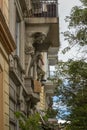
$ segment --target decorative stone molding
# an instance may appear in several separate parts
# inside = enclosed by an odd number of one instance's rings
[[[0,11],[0,40],[7,53],[8,54],[12,54],[10,53],[14,51],[15,48],[16,50],[16,46],[11,34],[5,20],[1,10]]]
[[[33,38],[32,38],[30,33],[27,31],[26,34],[26,38],[25,49],[25,53],[26,55],[33,54],[34,54],[34,50],[35,52],[33,45]]]
[[[34,48],[31,46],[27,46],[26,44],[25,49],[25,53],[26,55],[33,54],[34,54]]]
[[[0,66],[0,129],[3,129],[3,122],[4,124],[3,115],[3,74],[1,64]]]

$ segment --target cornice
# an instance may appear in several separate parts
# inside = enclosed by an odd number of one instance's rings
[[[10,53],[14,51],[15,48],[16,50],[16,46],[11,34],[5,20],[1,10],[0,8],[0,40],[7,53],[8,54],[12,54]]]

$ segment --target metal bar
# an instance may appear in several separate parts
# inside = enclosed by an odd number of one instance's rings
[[[57,13],[58,5],[57,0],[33,0],[35,1],[32,0],[32,4],[33,16],[36,17],[57,17]]]

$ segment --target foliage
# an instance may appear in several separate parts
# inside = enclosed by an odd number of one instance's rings
[[[48,111],[45,111],[45,116],[44,114],[43,118],[45,122],[42,126],[44,129],[45,130],[49,130],[56,129],[57,125],[58,125],[57,122],[53,123],[49,121],[50,118],[57,121],[56,119],[57,113],[58,115],[58,110],[54,109],[50,107],[46,110]]]
[[[76,6],[72,8],[70,16],[67,16],[65,20],[66,20],[67,23],[68,21],[68,29],[67,31],[63,33],[65,37],[65,40],[67,40],[69,44],[63,51],[63,53],[64,53],[71,49],[73,46],[78,45],[82,46],[87,45],[87,0],[79,0],[84,4],[81,6]]]
[[[65,118],[67,121],[71,121],[69,122],[71,123],[67,124],[67,129],[70,130],[76,129],[77,130],[87,130],[87,63],[82,60],[74,61],[71,60],[65,63],[63,61],[63,63],[61,62],[57,69],[58,71],[57,70],[58,74],[57,72],[59,78],[60,78],[58,86],[57,95],[60,99],[62,103],[67,105],[68,109],[70,114],[66,115]],[[60,70],[61,74],[59,72]],[[63,118],[64,120],[64,117]]]
[[[40,123],[40,117],[39,113],[36,113],[31,115],[27,118],[23,113],[19,112],[15,112],[16,118],[18,119],[20,128],[22,129],[20,130],[40,130],[40,126],[39,121]]]
[[[69,113],[67,115],[63,116],[63,119],[70,122],[65,124],[66,128],[66,130],[87,130],[87,64],[86,59],[82,59],[80,60],[75,61],[71,60],[67,61],[66,63],[62,62],[59,63],[57,69],[57,74],[59,79],[58,88],[56,89],[56,93],[58,97],[58,101],[60,101],[62,105],[66,105],[67,109]],[[84,46],[85,47],[84,51],[86,54],[87,38],[87,0],[79,0],[83,3],[82,4],[81,6],[76,6],[72,8],[70,16],[67,16],[65,20],[68,22],[68,29],[67,31],[63,33],[65,37],[65,40],[67,40],[69,44],[63,51],[63,53],[67,52],[69,50],[74,46],[78,45],[78,49],[80,46],[81,50]],[[65,114],[64,112],[63,114]]]
[[[79,0],[84,4],[82,5],[87,6],[87,0]]]
[[[45,122],[43,123],[44,122],[40,123],[41,121],[40,113],[39,115],[39,113],[35,113],[31,115],[28,116],[30,117],[26,117],[23,113],[18,111],[19,112],[15,112],[15,115],[19,122],[19,126],[21,129],[22,130],[38,130],[43,129],[43,128],[48,130],[48,129],[52,127],[52,126],[53,125],[48,122],[48,118],[56,118],[56,116],[58,112],[58,111],[51,108],[49,108],[46,112],[46,113],[42,118],[43,118]]]
[[[56,117],[58,113],[58,111],[52,108],[49,108],[46,113],[46,117],[49,118],[56,118]]]

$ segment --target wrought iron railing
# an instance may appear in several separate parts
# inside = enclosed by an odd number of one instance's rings
[[[58,9],[58,5],[57,0],[31,0],[31,7],[32,5],[31,14],[30,16],[33,17],[57,17],[58,11],[57,7]]]

